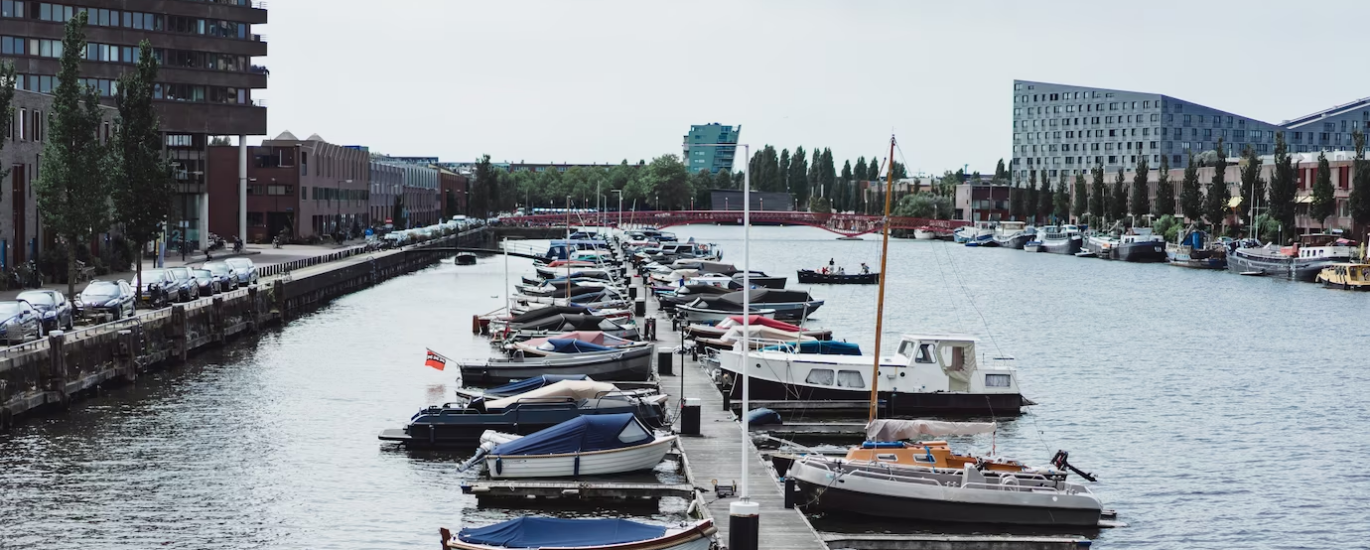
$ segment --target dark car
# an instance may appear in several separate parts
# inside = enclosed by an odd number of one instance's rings
[[[174,297],[178,301],[189,301],[197,299],[200,297],[199,286],[196,282],[189,267],[173,267],[165,269],[176,282],[178,286],[178,296]]]
[[[73,328],[74,310],[72,305],[60,291],[42,289],[26,291],[19,294],[16,299],[28,302],[38,313],[41,318],[43,326],[46,331],[57,330],[63,328],[69,330]]]
[[[219,282],[220,291],[223,292],[234,290],[238,287],[238,281],[233,268],[223,261],[213,261],[203,264],[203,268],[209,270]]]
[[[131,286],[123,280],[113,281],[94,280],[90,282],[85,289],[77,299],[75,305],[80,314],[87,317],[109,315],[115,320],[133,316],[135,311],[134,292]]]
[[[256,284],[258,280],[258,276],[256,268],[251,259],[239,257],[230,258],[225,261],[234,272],[237,278],[239,286],[244,285]]]
[[[39,338],[43,335],[41,318],[36,309],[26,301],[20,300],[0,302],[0,338],[9,344],[21,344],[30,340]]]
[[[219,282],[212,272],[206,269],[196,268],[191,270],[193,276],[198,286],[198,292],[200,296],[211,296],[220,293],[221,291]]]
[[[179,285],[167,270],[161,269],[149,269],[141,272],[141,285],[139,289],[138,296],[141,303],[159,307],[166,305],[179,297]]]

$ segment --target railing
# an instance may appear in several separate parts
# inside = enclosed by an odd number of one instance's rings
[[[693,223],[718,223],[735,224],[741,222],[742,214],[741,210],[682,210],[678,211],[643,211],[605,212],[581,214],[581,223],[622,223],[626,225],[648,225],[660,227]],[[750,213],[752,224],[806,225],[823,228],[837,233],[858,234],[878,231],[881,227],[883,218],[879,216],[858,214],[822,213],[799,211],[777,211],[757,210]],[[941,220],[906,217],[890,217],[891,229],[928,228],[950,230],[970,224],[960,220]],[[501,222],[505,224],[550,225],[561,225],[565,223],[565,214],[540,214],[536,215],[504,217]]]

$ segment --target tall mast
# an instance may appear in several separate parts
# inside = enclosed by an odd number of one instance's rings
[[[892,134],[890,141],[890,147],[883,219],[882,224],[882,251],[880,259],[877,310],[877,317],[875,331],[875,344],[873,374],[871,388],[869,408],[869,423],[877,419],[877,408],[882,334],[883,310],[887,276],[887,263],[890,228],[890,217],[893,176],[893,158],[896,141]]]

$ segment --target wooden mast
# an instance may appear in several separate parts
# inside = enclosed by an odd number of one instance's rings
[[[874,422],[877,417],[878,392],[880,369],[880,357],[882,337],[883,310],[887,275],[887,262],[890,225],[890,216],[893,179],[893,158],[896,141],[892,134],[890,141],[887,182],[884,205],[884,215],[882,221],[882,251],[880,259],[876,328],[875,326],[874,363],[870,397],[868,422]]]

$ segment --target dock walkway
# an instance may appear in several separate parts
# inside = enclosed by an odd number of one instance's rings
[[[688,464],[687,473],[693,486],[711,489],[711,479],[725,485],[741,481],[741,466],[739,454],[740,426],[732,412],[724,410],[722,396],[704,370],[685,356],[676,355],[675,375],[662,376],[660,388],[671,396],[671,405],[678,411],[683,378],[684,397],[701,399],[701,436],[681,436],[679,442]],[[798,509],[786,509],[781,487],[768,463],[764,462],[755,446],[748,440],[746,451],[752,461],[749,467],[749,498],[760,505],[760,547],[769,550],[826,550],[827,546]],[[719,531],[717,537],[719,543],[728,544],[729,506],[737,498],[717,499],[713,493],[704,493],[703,497]],[[663,329],[657,333],[659,347],[677,347],[680,343],[679,334]],[[649,299],[647,315],[658,319],[658,324],[669,328],[669,321],[659,310],[656,303]]]

